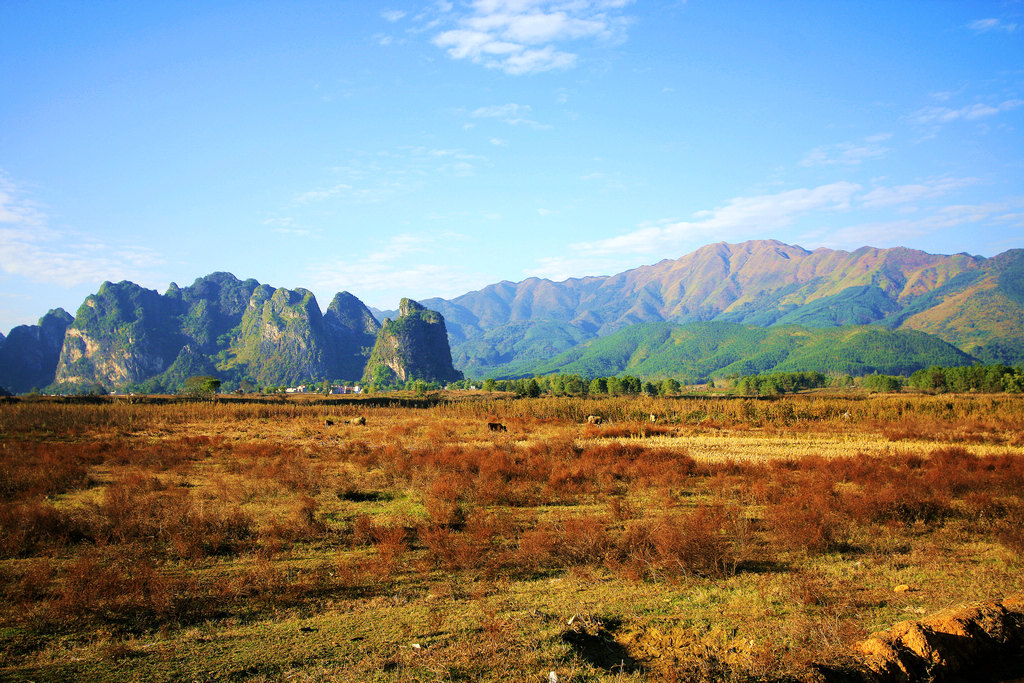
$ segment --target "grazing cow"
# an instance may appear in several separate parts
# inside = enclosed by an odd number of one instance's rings
[[[588,424],[601,425],[603,420],[601,416],[597,415],[589,415],[586,419]]]
[[[366,424],[366,420],[364,416],[360,416],[351,420],[351,424],[356,425],[364,425]]]
[[[500,423],[489,422],[488,425],[489,430],[493,432],[507,432],[507,427]]]
[[[327,427],[333,426],[334,424],[333,420],[329,419],[325,419],[324,422],[324,426]]]

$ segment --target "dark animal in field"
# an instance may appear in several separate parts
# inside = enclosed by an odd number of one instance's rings
[[[501,423],[497,423],[489,422],[487,427],[493,432],[507,432],[507,427]]]
[[[586,419],[587,423],[590,424],[600,425],[603,421],[602,417],[597,415],[589,415]]]
[[[327,427],[333,426],[334,424],[333,420],[329,419],[325,419],[324,422],[324,426]]]

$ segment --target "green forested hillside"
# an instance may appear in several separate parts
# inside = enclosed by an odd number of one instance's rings
[[[682,377],[700,381],[711,377],[779,372],[813,371],[862,375],[874,372],[905,375],[932,365],[953,366],[971,364],[975,359],[934,336],[914,331],[893,331],[877,326],[851,326],[824,328],[785,326],[766,328],[723,322],[704,322],[679,325],[668,323],[647,323],[635,325],[604,337],[586,342],[548,362],[536,364],[531,370],[538,374],[558,372],[593,377],[626,373],[646,378]]]

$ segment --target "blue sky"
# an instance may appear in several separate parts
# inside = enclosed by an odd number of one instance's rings
[[[324,309],[335,292],[347,289],[373,307],[393,308],[400,297],[454,296],[498,281],[608,274],[688,253],[709,242],[773,238],[808,248],[911,247],[935,253],[995,254],[1024,244],[1024,3],[1017,1],[785,1],[471,0],[464,2],[59,2],[10,0],[0,6],[0,330],[34,321],[53,306],[74,311],[104,280],[129,279],[159,291],[220,269],[276,286],[311,288]]]

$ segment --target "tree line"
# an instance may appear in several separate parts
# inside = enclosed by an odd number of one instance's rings
[[[497,380],[490,378],[483,381],[482,388],[489,392],[498,391],[511,392],[517,395],[535,397],[543,394],[561,396],[613,395],[611,396],[646,394],[652,396],[679,394],[683,386],[680,381],[672,378],[657,380],[646,380],[630,375],[588,378],[575,374],[562,374],[561,373],[529,378]]]
[[[747,395],[777,395],[824,387],[860,386],[867,390],[881,392],[899,392],[905,388],[916,391],[931,393],[967,393],[971,392],[988,393],[1024,393],[1024,366],[1012,367],[1001,364],[977,365],[970,366],[956,366],[950,367],[934,366],[916,371],[908,377],[899,375],[870,374],[855,379],[849,375],[837,375],[829,376],[819,372],[794,372],[751,375],[735,378],[733,388],[736,393]]]
[[[855,378],[848,374],[827,374],[817,371],[768,373],[719,378],[719,387],[736,394],[774,396],[827,387],[859,387],[876,392],[898,392],[904,389],[932,393],[1002,393],[1024,393],[1024,366],[1012,367],[1000,364],[980,365],[953,367],[934,366],[917,371],[908,377],[875,373]],[[606,376],[590,378],[576,374],[557,374],[514,379],[465,379],[447,384],[414,379],[388,389],[405,389],[420,395],[441,389],[468,390],[481,388],[487,392],[507,392],[526,397],[552,396],[659,396],[678,395],[688,387],[687,382],[672,378],[645,380],[634,375]],[[285,387],[231,387],[220,385],[216,377],[203,376],[188,378],[182,394],[208,394],[231,389],[248,392],[271,393],[283,391]],[[332,384],[344,384],[341,380],[330,381],[306,382],[308,391],[329,393]],[[710,379],[706,387],[715,388],[715,382]]]

